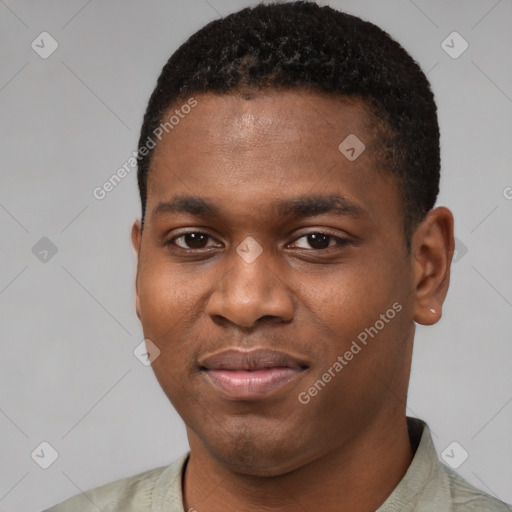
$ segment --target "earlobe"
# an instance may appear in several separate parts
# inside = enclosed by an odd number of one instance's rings
[[[415,321],[423,325],[432,325],[436,323],[441,319],[442,313],[442,304],[436,308],[431,307],[423,306],[422,305],[423,309],[428,310],[415,315]]]
[[[417,228],[413,236],[411,247],[411,254],[413,274],[413,282],[415,298],[414,320],[418,323],[425,325],[431,325],[437,323],[442,315],[442,307],[448,291],[450,276],[450,267],[454,249],[453,216],[450,210],[444,207],[439,207],[430,211]]]

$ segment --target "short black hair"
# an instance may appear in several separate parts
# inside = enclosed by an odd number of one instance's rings
[[[266,89],[283,91],[296,89],[362,100],[378,120],[387,127],[382,139],[387,171],[396,177],[403,203],[405,236],[409,249],[412,230],[434,205],[439,191],[440,163],[439,130],[435,101],[427,78],[413,58],[384,31],[372,23],[328,7],[305,1],[282,3],[258,4],[209,23],[190,37],[170,58],[163,68],[146,110],[140,135],[138,161],[138,183],[142,206],[142,227],[146,210],[147,184],[153,149],[141,151],[155,135],[170,107],[193,93],[249,94]]]

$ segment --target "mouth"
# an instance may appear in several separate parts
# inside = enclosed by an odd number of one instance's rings
[[[204,372],[208,380],[223,397],[233,400],[258,400],[276,394],[278,390],[299,377],[309,366],[302,360],[284,352],[267,349],[256,349],[249,351],[242,351],[238,349],[230,349],[208,356],[200,361],[200,370]]]

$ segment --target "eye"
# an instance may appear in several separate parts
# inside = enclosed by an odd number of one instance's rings
[[[305,249],[324,250],[337,245],[341,247],[350,243],[350,239],[341,238],[328,233],[318,232],[313,232],[304,235],[295,240],[294,244],[296,248]],[[216,246],[216,244],[207,245],[209,240],[214,241],[212,236],[203,232],[188,232],[173,237],[169,240],[165,242],[165,245],[175,245],[180,248],[186,250],[198,250]]]
[[[203,249],[207,247],[208,239],[212,239],[212,237],[206,233],[202,232],[190,232],[189,233],[185,233],[176,236],[167,241],[165,245],[175,245],[185,250],[190,249],[192,250],[197,249]]]
[[[295,242],[296,243],[299,241],[303,240],[302,245],[297,246],[300,248],[309,249],[310,248],[320,250],[326,249],[332,247],[336,245],[343,246],[349,244],[350,240],[338,237],[327,233],[317,232],[312,232],[314,233],[309,233],[298,238]]]

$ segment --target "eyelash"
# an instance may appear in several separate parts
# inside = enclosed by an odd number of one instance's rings
[[[173,237],[168,240],[163,244],[166,246],[171,246],[173,245],[179,249],[186,252],[194,252],[208,250],[208,248],[194,249],[187,249],[179,246],[174,243],[177,239],[181,238],[189,234],[198,234],[205,235],[211,239],[213,239],[213,237],[207,233],[199,231],[190,231]],[[319,234],[327,236],[332,240],[336,241],[338,247],[342,247],[347,245],[351,243],[351,240],[347,238],[342,238],[331,234],[331,233],[320,231],[311,231],[313,232],[306,233],[295,239],[293,242],[296,242],[301,239],[310,235],[315,234]],[[321,249],[315,249],[313,248],[309,249],[299,248],[299,249],[317,252],[321,252],[329,250],[336,246],[331,246]]]

